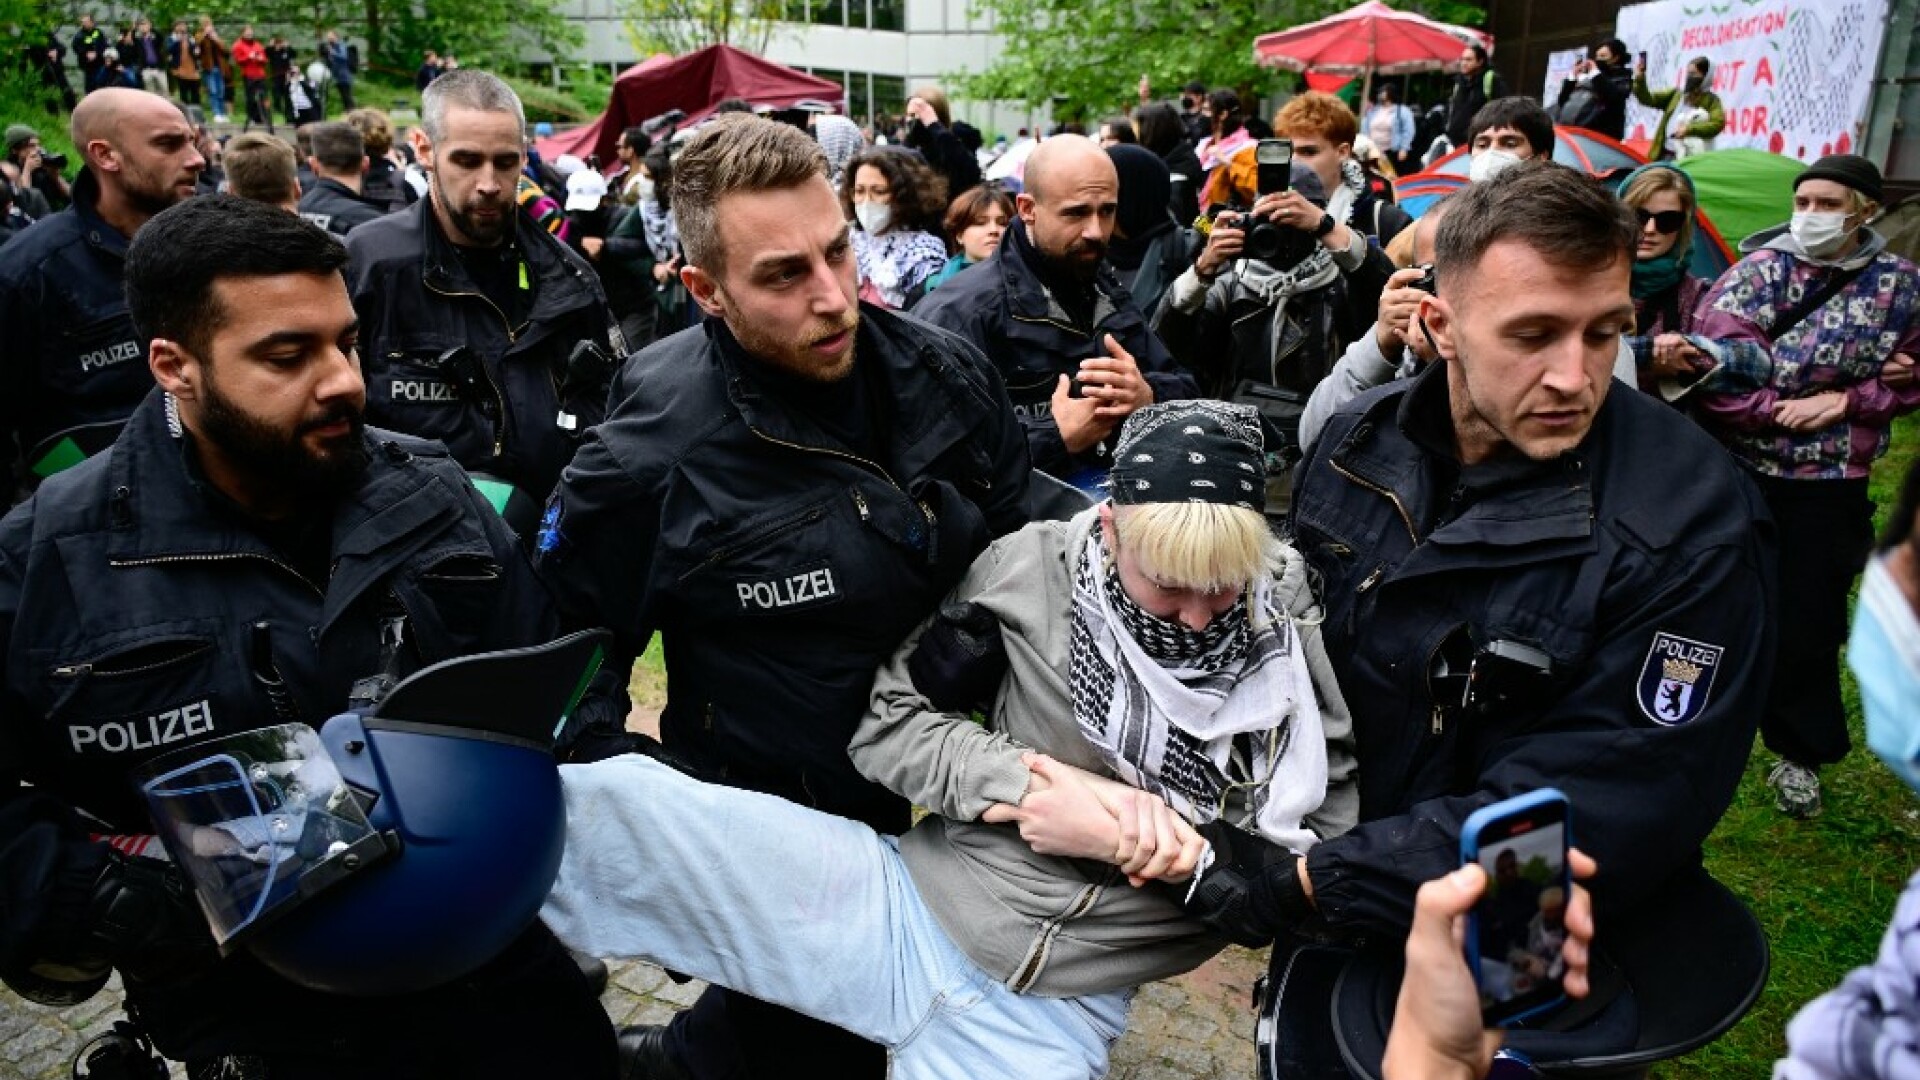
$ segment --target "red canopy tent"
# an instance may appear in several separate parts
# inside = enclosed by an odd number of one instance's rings
[[[618,138],[625,129],[673,109],[683,110],[690,124],[705,118],[720,101],[738,96],[757,106],[787,108],[809,99],[841,104],[845,92],[841,84],[791,69],[728,45],[718,43],[677,58],[657,55],[624,71],[615,81],[607,110],[591,124],[536,141],[543,160],[551,161],[565,153],[583,158],[597,153],[605,164],[613,162]]]
[[[1395,10],[1379,0],[1367,0],[1353,8],[1319,21],[1259,36],[1254,43],[1255,59],[1261,63],[1303,73],[1318,73],[1364,77],[1362,103],[1370,101],[1374,74],[1396,75],[1456,68],[1464,44],[1480,44],[1491,49],[1492,38],[1479,30],[1438,22],[1417,14]]]

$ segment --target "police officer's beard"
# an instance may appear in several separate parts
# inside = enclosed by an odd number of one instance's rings
[[[364,439],[364,420],[360,411],[348,405],[336,405],[320,417],[304,419],[290,434],[275,430],[223,396],[210,379],[202,383],[201,437],[218,448],[232,467],[249,475],[255,482],[316,500],[334,499],[352,490],[364,476],[369,458]],[[304,442],[309,432],[343,420],[348,421],[351,431],[328,452],[314,453]]]
[[[491,247],[499,244],[514,226],[515,202],[511,194],[501,200],[499,216],[491,222],[485,222],[472,215],[471,206],[460,206],[450,200],[440,180],[439,174],[436,170],[431,173],[432,198],[439,207],[444,208],[455,229],[461,234],[461,238],[477,246]]]

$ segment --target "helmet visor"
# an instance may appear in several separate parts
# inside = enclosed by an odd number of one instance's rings
[[[368,822],[359,799],[343,779],[317,733],[305,724],[288,724],[240,733],[204,742],[150,762],[134,776],[167,849],[193,883],[217,943],[226,945],[242,932],[289,910],[307,897],[372,862],[387,848]]]

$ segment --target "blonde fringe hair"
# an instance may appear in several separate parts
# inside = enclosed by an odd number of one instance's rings
[[[1173,502],[1114,506],[1114,527],[1118,544],[1132,551],[1144,570],[1159,583],[1170,587],[1211,591],[1248,587],[1257,575],[1266,573],[1269,561],[1278,557],[1279,542],[1274,538],[1263,515],[1248,508],[1201,502]]]

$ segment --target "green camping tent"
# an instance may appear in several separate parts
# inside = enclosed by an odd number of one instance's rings
[[[1786,224],[1792,212],[1792,181],[1806,166],[1795,159],[1750,148],[1730,148],[1692,156],[1676,163],[1694,180],[1699,205],[1738,258],[1740,241],[1761,229]]]

